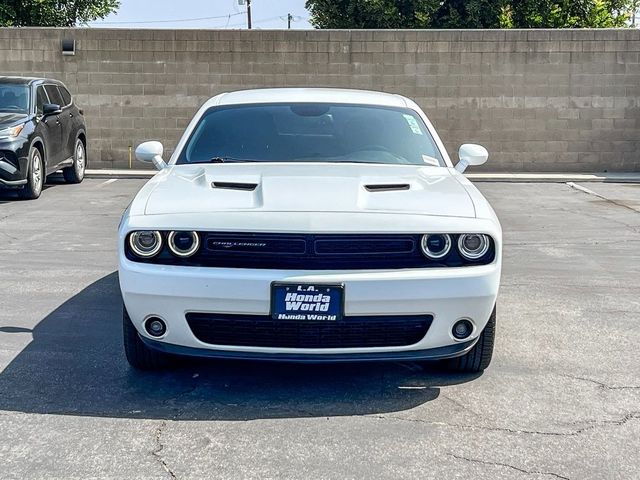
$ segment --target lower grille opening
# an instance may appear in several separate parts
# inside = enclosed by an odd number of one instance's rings
[[[408,346],[418,342],[424,338],[433,320],[432,315],[388,316],[348,316],[338,321],[304,321],[274,320],[270,316],[199,313],[186,313],[186,319],[194,335],[204,343],[219,345],[288,348],[346,348]]]

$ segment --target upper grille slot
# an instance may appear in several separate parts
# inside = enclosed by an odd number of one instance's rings
[[[333,254],[342,255],[358,255],[401,254],[410,253],[414,251],[415,247],[415,241],[411,238],[402,238],[396,239],[390,238],[378,239],[372,239],[353,237],[354,238],[332,239],[316,239],[314,243],[315,249],[315,253],[321,255],[329,255]]]
[[[244,256],[248,254],[272,254],[297,255],[306,253],[306,242],[304,237],[292,237],[273,235],[223,235],[209,234],[206,238],[207,250],[214,254],[218,254],[231,255],[236,254]]]

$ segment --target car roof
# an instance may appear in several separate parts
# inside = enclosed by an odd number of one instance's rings
[[[205,106],[266,103],[337,103],[371,105],[398,107],[404,108],[408,106],[407,99],[400,95],[374,91],[350,89],[328,88],[266,88],[260,89],[244,90],[224,93],[209,100]]]
[[[0,76],[0,84],[30,85],[34,83],[50,83],[58,85],[64,85],[60,81],[53,79],[44,78],[38,77],[31,77],[9,76]]]

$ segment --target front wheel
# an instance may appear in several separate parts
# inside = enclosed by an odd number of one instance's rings
[[[446,366],[449,371],[464,373],[478,373],[483,371],[488,367],[491,362],[494,346],[496,322],[496,309],[495,306],[488,322],[480,336],[477,342],[471,350],[462,356],[446,361]]]
[[[142,341],[125,308],[123,308],[123,332],[124,348],[127,360],[132,367],[141,370],[157,370],[169,366],[170,362],[170,357],[166,354],[155,350],[149,347]]]
[[[45,174],[45,169],[42,155],[39,149],[34,146],[32,146],[29,152],[29,159],[27,171],[27,183],[19,192],[19,196],[24,199],[38,199],[43,189]]]
[[[73,165],[63,169],[63,174],[64,178],[67,183],[80,183],[84,179],[86,164],[86,148],[82,140],[78,138],[75,145],[73,159]]]

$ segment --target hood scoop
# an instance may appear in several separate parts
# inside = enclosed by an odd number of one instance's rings
[[[405,190],[410,190],[410,184],[369,184],[364,186],[367,191],[372,192],[400,191]]]
[[[237,182],[225,182],[215,181],[211,183],[212,188],[245,191],[253,191],[257,188],[258,184],[257,183]]]

